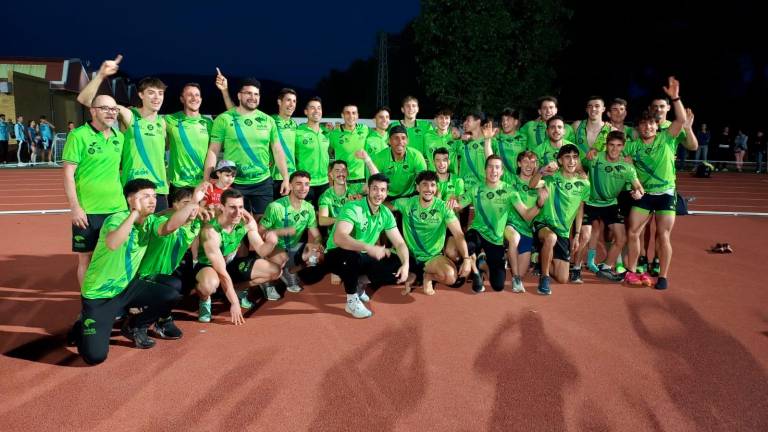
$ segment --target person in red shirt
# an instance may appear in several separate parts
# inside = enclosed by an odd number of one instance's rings
[[[211,208],[217,208],[221,205],[220,201],[221,195],[224,191],[230,188],[234,181],[236,176],[237,170],[235,163],[228,160],[220,160],[217,164],[211,176],[211,188],[208,189],[201,204],[206,207]]]

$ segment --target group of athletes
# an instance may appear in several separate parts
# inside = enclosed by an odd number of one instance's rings
[[[233,324],[243,324],[243,310],[254,307],[248,289],[257,286],[268,301],[282,298],[275,284],[278,280],[293,294],[331,274],[342,282],[347,297],[345,311],[357,319],[370,317],[368,287],[401,284],[403,296],[419,285],[427,295],[434,295],[436,285],[460,288],[470,281],[473,292],[483,292],[486,277],[494,291],[503,291],[508,267],[512,292],[525,293],[523,279],[531,269],[538,274],[538,294],[551,295],[550,281],[580,283],[583,265],[603,279],[665,290],[672,253],[670,235],[675,219],[675,155],[678,144],[696,150],[692,112],[682,107],[678,81],[671,77],[664,91],[638,119],[636,130],[624,125],[627,101],[616,99],[607,107],[600,97],[588,98],[586,119],[569,125],[557,113],[557,99],[541,97],[537,118],[521,125],[519,111],[505,108],[496,122],[478,111],[465,115],[462,131],[452,126],[452,111],[440,109],[432,122],[418,119],[418,100],[409,96],[402,101],[403,120],[393,120],[386,106],[375,111],[373,129],[359,123],[355,104],[342,107],[343,125],[322,122],[322,101],[315,96],[304,103],[305,123],[299,125],[291,118],[297,106],[297,92],[283,88],[277,99],[278,113],[271,116],[259,110],[260,82],[246,79],[237,88],[237,104],[230,98],[228,81],[217,68],[216,84],[228,109],[213,120],[201,115],[201,88],[192,82],[181,89],[182,112],[160,115],[166,87],[159,79],[145,78],[138,83],[139,108],[126,108],[99,90],[104,80],[118,71],[122,56],[104,62],[96,76],[81,92],[77,101],[89,107],[92,120],[69,133],[63,154],[66,193],[71,206],[73,250],[78,253],[78,275],[83,308],[68,337],[89,365],[105,361],[115,318],[123,317],[122,334],[143,349],[155,344],[148,331],[163,339],[179,339],[183,333],[174,323],[171,310],[189,290],[199,297],[198,321],[212,321],[211,297],[218,291],[225,295]],[[655,226],[656,252],[649,251],[646,240]],[[665,119],[671,108],[675,120]]]

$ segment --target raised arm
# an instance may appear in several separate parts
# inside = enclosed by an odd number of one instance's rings
[[[199,202],[203,199],[205,192],[205,185],[199,185],[194,190],[191,202],[183,208],[177,211],[165,222],[158,227],[158,234],[161,236],[165,236],[175,231],[184,224],[191,218],[196,216],[199,209]]]
[[[678,80],[673,77],[668,77],[668,85],[663,87],[664,91],[669,97],[675,113],[675,119],[671,124],[668,130],[669,134],[674,137],[678,136],[684,125],[687,121],[686,115],[686,111],[681,101],[679,94],[679,89],[680,85]]]
[[[122,55],[118,54],[114,60],[107,60],[103,62],[95,77],[82,89],[77,98],[78,102],[87,107],[91,107],[92,102],[97,95],[102,82],[108,77],[115,74],[119,69],[119,65],[122,59]],[[132,118],[132,114],[130,110],[124,106],[118,105],[120,121],[122,125],[126,127],[131,124]]]
[[[118,228],[108,233],[105,239],[105,244],[109,249],[113,251],[117,249],[128,239],[134,223],[136,222],[140,215],[140,211],[133,205],[131,205],[132,208],[128,216],[118,227]]]
[[[218,67],[216,67],[217,74],[215,82],[216,86],[221,92],[223,100],[227,110],[232,109],[235,105],[228,91],[228,81],[224,75],[223,75]]]

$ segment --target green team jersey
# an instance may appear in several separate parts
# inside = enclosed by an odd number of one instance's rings
[[[355,240],[360,241],[369,245],[375,245],[379,237],[382,232],[397,228],[396,221],[390,209],[383,205],[379,206],[378,212],[372,213],[367,197],[362,199],[347,202],[338,214],[336,223],[330,230],[326,249],[329,250],[336,248],[334,241],[335,229],[340,221],[345,221],[349,223],[353,226],[352,230],[350,234]]]
[[[328,208],[328,217],[336,218],[342,208],[349,200],[349,196],[362,195],[364,185],[363,183],[347,184],[346,192],[342,195],[338,195],[332,186],[325,190],[320,196],[318,200],[318,211],[324,208]]]
[[[426,170],[426,163],[423,156],[419,151],[412,148],[407,148],[403,159],[399,161],[394,160],[391,149],[388,148],[379,152],[372,158],[373,162],[382,174],[386,175],[390,181],[388,189],[388,197],[399,197],[413,193],[415,189],[415,177],[422,171]]]
[[[685,143],[687,137],[687,133],[682,128],[680,132],[676,138],[676,144],[681,144],[681,145]],[[672,123],[670,120],[664,120],[659,124],[658,131],[660,132],[669,129]]]
[[[199,219],[194,219],[192,222],[184,224],[175,231],[162,237],[158,232],[159,227],[171,218],[172,213],[166,213],[158,215],[157,228],[152,231],[147,249],[138,271],[140,276],[166,275],[170,275],[174,272],[181,262],[186,252],[197,237],[200,231],[202,224]]]
[[[549,227],[560,237],[569,238],[570,230],[581,203],[589,198],[590,190],[589,181],[576,175],[567,179],[559,169],[555,174],[542,178],[549,192],[549,196],[544,206],[534,220],[542,223]]]
[[[605,151],[605,147],[607,135],[612,129],[610,123],[605,122],[591,146],[588,142],[587,129],[588,120],[586,119],[579,122],[579,124],[575,131],[575,143],[583,157],[594,147],[597,151]]]
[[[77,199],[86,214],[108,214],[128,209],[123,194],[119,173],[121,156],[124,144],[124,137],[122,133],[114,129],[110,130],[110,137],[106,138],[103,133],[96,130],[88,123],[75,129],[67,135],[67,139],[63,151],[63,161],[77,166],[74,174]]]
[[[204,163],[207,155],[213,121],[209,118],[200,116],[194,117],[188,117],[182,111],[164,117],[166,124],[166,131],[170,148],[169,171],[168,175],[170,183],[177,187],[195,187],[203,182]]]
[[[388,136],[386,130],[382,135],[376,128],[370,130],[365,142],[365,150],[370,156],[374,155],[380,151],[384,149],[389,147]]]
[[[207,223],[220,235],[220,250],[226,262],[229,263],[234,258],[239,246],[243,239],[247,234],[247,229],[242,221],[233,227],[230,232],[224,231],[219,223],[218,219],[214,219]],[[199,245],[198,254],[198,262],[202,264],[212,265],[210,259],[206,256],[203,242],[201,241]]]
[[[129,216],[130,211],[121,211],[106,218],[101,229],[91,262],[85,274],[81,291],[84,298],[91,299],[113,298],[121,293],[135,276],[148,246],[152,231],[157,232],[159,225],[157,216],[153,214],[147,216],[141,224],[132,226],[128,239],[114,250],[109,249],[106,244],[106,238],[109,233],[116,230]]]
[[[537,155],[538,163],[539,167],[543,167],[553,161],[558,163],[557,156],[560,150],[564,145],[573,143],[568,141],[563,141],[560,147],[555,147],[549,139],[545,143],[531,150]],[[584,152],[578,151],[581,157],[585,156]]]
[[[476,139],[465,142],[460,140],[454,141],[454,150],[460,159],[459,166],[459,173],[464,180],[465,186],[467,190],[479,185],[485,182],[485,164],[486,160],[484,144],[484,139]],[[492,151],[497,154],[496,148]]]
[[[676,176],[674,164],[677,145],[679,137],[672,137],[666,129],[657,133],[652,143],[644,144],[640,138],[629,143],[626,150],[627,154],[633,158],[638,177],[646,192],[652,194],[673,193],[675,188]]]
[[[321,130],[315,131],[306,123],[296,127],[296,166],[297,170],[305,170],[311,175],[310,186],[318,186],[328,184],[328,168],[330,160],[329,153],[329,139]]]
[[[495,245],[502,245],[504,239],[503,234],[510,212],[516,212],[515,205],[521,201],[516,191],[506,183],[500,180],[495,187],[488,186],[485,182],[468,190],[462,199],[462,205],[473,204],[475,214],[469,229],[474,229],[485,239]]]
[[[585,202],[591,206],[600,207],[605,207],[617,204],[617,198],[620,192],[638,178],[635,168],[621,158],[615,162],[607,161],[605,152],[599,152],[594,160],[590,161],[586,161],[586,167],[589,171],[589,178],[591,189],[589,199]]]
[[[121,181],[124,186],[128,181],[138,178],[144,178],[155,182],[157,194],[169,194],[169,187],[166,176],[165,155],[165,121],[162,116],[158,116],[153,122],[143,118],[137,109],[131,107],[132,117],[132,123],[125,131],[125,143],[123,147],[121,171]]]
[[[254,110],[251,114],[244,115],[237,112],[237,108],[234,107],[220,115],[214,120],[211,132],[211,143],[220,143],[223,147],[224,159],[234,161],[238,169],[235,184],[250,185],[262,182],[270,178],[269,164],[272,159],[272,143],[279,143],[277,127],[273,118],[258,110]]]
[[[427,262],[433,258],[442,254],[445,243],[447,225],[458,218],[447,206],[446,202],[436,197],[427,207],[422,207],[419,196],[414,197],[397,199],[392,203],[395,210],[401,212],[403,223],[403,233],[406,244],[417,260],[421,262]]]
[[[434,160],[434,151],[440,148],[446,148],[449,152],[449,164],[448,171],[452,173],[457,173],[458,169],[458,157],[456,153],[453,136],[451,130],[448,130],[445,134],[440,135],[437,129],[431,129],[424,134],[423,146],[424,150],[423,154],[427,163],[428,170],[436,171]]]
[[[288,175],[296,171],[296,145],[296,132],[298,125],[291,117],[287,120],[282,119],[279,115],[276,114],[271,116],[275,121],[277,129],[279,142],[285,156]],[[283,179],[272,157],[272,179],[280,181]]]
[[[465,189],[464,180],[459,176],[449,173],[449,177],[447,179],[443,180],[438,179],[437,185],[438,193],[438,197],[443,200],[446,201],[453,197],[459,199],[465,194]]]
[[[369,128],[365,125],[358,123],[353,131],[349,131],[345,130],[343,125],[334,129],[327,134],[330,142],[330,146],[334,153],[336,159],[344,160],[348,164],[349,180],[357,180],[365,178],[365,164],[363,160],[357,158],[354,154],[359,150],[365,149],[366,138],[369,136]]]
[[[390,123],[389,127],[390,131],[394,126],[402,126],[406,128],[408,139],[408,148],[414,148],[423,154],[425,153],[424,140],[425,136],[428,131],[433,130],[433,126],[431,122],[427,120],[416,119],[413,127],[407,127],[402,120],[395,120]]]
[[[509,183],[510,187],[517,192],[520,200],[527,208],[531,208],[536,205],[538,198],[538,192],[536,188],[530,188],[529,181],[522,179],[519,175],[515,175]],[[519,234],[529,237],[533,237],[532,225],[532,221],[527,221],[515,210],[510,212],[507,221],[507,225],[511,225]]]
[[[500,132],[495,139],[495,146],[500,157],[501,157],[504,170],[502,180],[508,183],[517,175],[517,158],[520,153],[527,150],[527,145],[525,137],[518,131],[511,134],[507,134]]]
[[[546,131],[547,129],[546,122],[539,120],[533,120],[525,123],[520,129],[519,133],[522,134],[526,141],[528,149],[533,151],[533,149],[549,141],[549,138]],[[575,140],[575,133],[571,125],[565,123],[564,128],[565,133],[563,139],[572,142]]]
[[[304,232],[309,228],[317,228],[317,221],[315,211],[311,203],[302,200],[299,210],[293,207],[288,196],[285,196],[269,204],[266,209],[264,215],[260,221],[261,225],[268,230],[286,228],[291,227],[295,228],[295,234],[287,236],[281,236],[278,241],[278,247],[287,250],[294,248],[298,245]]]

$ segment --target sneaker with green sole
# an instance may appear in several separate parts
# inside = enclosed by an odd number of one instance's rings
[[[240,307],[245,310],[247,310],[251,309],[254,305],[248,298],[249,291],[246,289],[247,290],[240,291],[238,292],[238,296],[240,303]]]
[[[207,323],[211,321],[212,313],[211,302],[210,298],[206,300],[200,300],[199,303],[198,321],[203,323]]]

